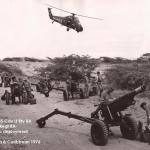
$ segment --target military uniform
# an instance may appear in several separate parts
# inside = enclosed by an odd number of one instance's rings
[[[147,126],[150,126],[150,104],[148,105],[146,105],[145,110],[147,118]]]
[[[25,79],[23,85],[25,90],[27,94],[27,100],[28,98],[27,103],[31,100],[29,99],[32,99],[34,97],[32,93],[31,94],[32,89],[31,88],[31,84],[26,80]]]
[[[84,78],[85,83],[86,95],[88,98],[89,94],[89,79],[87,75],[85,75]]]
[[[102,83],[102,79],[100,75],[101,74],[97,74],[97,84],[99,92],[99,93],[100,98],[103,91]]]
[[[67,91],[69,91],[70,93],[71,89],[71,79],[67,79],[66,82],[67,87]]]
[[[12,104],[13,104],[17,103],[15,101],[16,92],[15,91],[17,90],[15,90],[17,86],[19,86],[17,81],[15,77],[13,77],[11,82],[10,85],[12,97]]]
[[[4,79],[4,87],[9,87],[10,86],[11,78],[9,73],[6,73]]]
[[[18,82],[19,88],[20,101],[20,103],[23,103],[23,97],[22,99],[24,89],[23,84],[23,80],[20,78]]]
[[[101,102],[105,102],[106,104],[110,102],[108,101],[113,98],[112,97],[110,93],[109,94],[107,90],[103,92],[101,97],[100,100]]]

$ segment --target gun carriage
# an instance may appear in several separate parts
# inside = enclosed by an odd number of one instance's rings
[[[51,113],[41,118],[36,121],[39,127],[41,128],[45,126],[46,122],[47,119],[51,117],[58,114],[61,115],[69,117],[67,118],[72,118],[86,122],[91,124],[91,137],[94,144],[99,145],[106,145],[108,141],[109,129],[110,127],[115,126],[120,126],[120,129],[123,136],[125,138],[133,140],[136,139],[136,138],[138,134],[138,128],[137,121],[129,114],[123,115],[122,112],[130,106],[135,104],[135,102],[134,97],[138,94],[144,91],[145,91],[146,86],[142,86],[138,88],[122,96],[121,96],[108,104],[104,103],[100,104],[96,110],[92,114],[91,112],[91,117],[86,117],[74,114],[73,114],[70,112],[64,112],[57,109],[56,109]]]

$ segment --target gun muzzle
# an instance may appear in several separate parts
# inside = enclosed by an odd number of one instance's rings
[[[140,86],[139,88],[135,89],[136,94],[140,93],[146,90],[146,86],[144,85]]]

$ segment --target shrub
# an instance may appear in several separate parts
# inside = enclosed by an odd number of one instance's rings
[[[129,63],[131,64],[127,64],[117,65],[109,69],[105,72],[105,76],[107,81],[107,83],[112,85],[116,88],[120,89],[124,89],[131,90],[136,88],[144,83],[145,83],[149,86],[147,87],[150,88],[150,64],[145,63],[140,64],[134,63]]]
[[[23,75],[23,73],[20,69],[16,67],[11,65],[7,65],[2,63],[0,63],[0,72],[8,72],[15,75],[20,75],[18,76]]]
[[[98,63],[97,64],[97,59],[91,58],[88,56],[70,55],[68,56],[58,57],[53,59],[52,61],[53,63],[52,65],[48,65],[48,66],[39,70],[42,77],[43,75],[44,77],[45,72],[49,72],[50,74],[50,78],[63,80],[67,79],[69,75],[70,75],[78,80],[79,80],[83,77],[84,73],[88,74],[88,77],[93,69],[94,70]]]
[[[47,60],[44,60],[35,58],[25,57],[24,58],[25,61],[34,62],[43,62]]]
[[[7,72],[11,72],[9,68],[7,67],[9,66],[4,65],[6,64],[0,63],[0,72],[6,71]]]
[[[45,62],[46,60],[47,59],[43,60],[45,59],[40,59],[27,57],[10,57],[12,58],[7,57],[2,60],[3,61],[12,61],[19,62],[23,61],[34,62]]]
[[[21,62],[22,60],[22,58],[20,57],[14,57],[10,58],[9,57],[5,58],[1,61],[12,61]]]

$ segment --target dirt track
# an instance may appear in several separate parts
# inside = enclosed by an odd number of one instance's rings
[[[19,105],[5,105],[5,101],[0,101],[0,119],[31,119],[33,123],[24,125],[17,124],[17,130],[24,130],[28,129],[30,133],[26,134],[0,134],[0,140],[5,139],[31,140],[35,139],[36,140],[40,140],[42,144],[24,144],[20,145],[2,144],[0,146],[0,150],[59,150],[142,150],[149,150],[150,146],[146,143],[142,143],[138,141],[133,141],[127,140],[122,138],[120,133],[119,128],[116,127],[112,129],[115,135],[110,137],[107,145],[102,147],[103,146],[96,146],[92,143],[90,135],[90,125],[77,120],[71,119],[61,116],[56,116],[48,120],[46,125],[43,129],[38,128],[35,122],[36,120],[52,111],[56,108],[67,112],[71,111],[72,113],[79,114],[86,116],[90,116],[90,113],[95,109],[93,105],[95,103],[97,103],[97,97],[91,97],[90,99],[80,100],[74,100],[67,102],[63,101],[62,94],[61,92],[52,91],[49,97],[47,98],[40,94],[36,92],[34,93],[37,100],[37,105],[32,105],[28,104],[26,105],[21,104]],[[0,96],[5,91],[2,87],[0,90]]]

